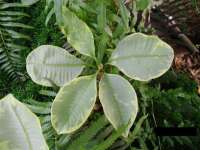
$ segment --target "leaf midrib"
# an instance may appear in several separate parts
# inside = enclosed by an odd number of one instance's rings
[[[50,66],[55,67],[66,67],[70,66],[79,67],[83,66],[83,64],[51,64],[37,63],[27,63],[30,65],[43,65],[48,66],[52,67]]]
[[[124,120],[122,118],[124,117],[121,115],[121,113],[122,115],[120,107],[118,104],[117,102],[116,104],[117,99],[115,95],[113,94],[111,94],[113,99],[115,100],[113,100],[119,111],[120,115],[120,120]],[[114,91],[108,79],[106,77],[106,81],[108,86],[110,90],[109,89],[110,92],[108,93],[114,93]]]
[[[27,131],[24,125],[23,124],[21,119],[19,115],[18,115],[16,110],[14,109],[16,108],[11,109],[13,110],[15,115],[16,115],[16,117],[20,124],[24,132],[26,138],[24,139],[27,140],[29,148],[29,150],[33,150],[31,142]]]
[[[114,58],[112,59],[111,57],[110,61],[114,61],[113,60],[115,61],[118,60],[122,60],[126,59],[137,58],[135,59],[140,58],[146,58],[159,57],[169,57],[169,55],[130,55],[126,56],[120,56],[116,58]]]
[[[79,101],[79,98],[84,97],[84,95],[87,95],[86,90],[88,92],[92,92],[89,90],[88,89],[91,89],[91,86],[93,86],[93,80],[91,79],[89,84],[86,86],[84,86],[88,88],[86,89],[88,90],[84,89],[79,90],[82,91],[80,93],[82,94],[77,94],[75,99],[74,97],[75,100],[72,102],[72,106],[76,106],[74,107],[69,107],[72,108],[72,113],[73,112],[73,108],[74,110],[76,110],[77,107],[78,109],[77,101],[74,101],[78,99]],[[71,110],[70,110],[70,111],[71,111]]]

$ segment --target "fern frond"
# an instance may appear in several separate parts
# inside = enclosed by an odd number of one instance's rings
[[[46,115],[46,116],[39,117],[40,119],[41,124],[45,124],[51,122],[51,118],[50,115]]]
[[[19,70],[22,66],[22,59],[20,53],[22,51],[27,48],[21,45],[20,44],[20,40],[29,40],[30,38],[29,36],[19,32],[21,28],[22,29],[32,29],[32,27],[28,25],[21,23],[20,20],[25,17],[28,17],[29,15],[25,13],[18,11],[16,11],[16,8],[21,7],[28,7],[26,6],[25,6],[20,3],[10,3],[3,0],[2,0],[0,4],[0,71],[6,73],[7,76],[12,79],[19,79],[20,76],[21,78],[21,72],[20,74]]]
[[[121,137],[122,133],[124,132],[127,127],[128,126],[122,126],[122,127],[115,131],[104,141],[100,143],[92,149],[95,150],[105,150],[109,148],[111,146],[113,145],[111,144],[114,144],[116,140],[120,137]]]
[[[51,112],[51,108],[52,102],[42,102],[31,99],[27,100],[26,99],[26,104],[30,109],[32,112],[36,113],[39,117],[42,128],[43,133],[46,140],[50,149],[55,149],[56,144],[56,139],[57,135],[55,130],[53,128],[51,122],[51,118],[50,114]]]
[[[68,150],[72,150],[79,149],[87,147],[86,146],[93,137],[103,128],[108,124],[108,122],[104,116],[103,116],[98,119],[98,120],[91,124],[91,126],[90,126],[82,133],[81,133],[79,137],[73,141],[71,145],[68,145],[70,146],[66,149]]]
[[[46,0],[46,6],[45,10],[47,14],[45,22],[46,27],[47,26],[50,20],[53,16],[55,14],[54,7],[52,5],[54,2],[54,0]]]
[[[42,95],[52,97],[54,97],[58,94],[56,92],[48,90],[41,90],[38,92]]]
[[[33,112],[37,114],[44,115],[49,115],[51,111],[51,107],[52,103],[50,102],[41,102],[30,99],[29,101],[28,99],[28,104],[26,104],[29,109]]]

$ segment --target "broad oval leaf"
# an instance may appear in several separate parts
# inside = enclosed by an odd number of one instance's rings
[[[130,129],[134,122],[138,111],[138,104],[137,97],[136,93],[134,89],[127,80],[126,80],[122,77],[118,75],[110,74],[104,74],[99,86],[99,95],[100,101],[103,107],[104,112],[106,116],[111,123],[114,127],[115,129],[119,129],[123,126],[127,126],[127,129],[125,133],[123,133],[123,136],[127,137]]]
[[[92,33],[90,29],[87,25],[86,23],[81,20],[72,12],[67,8],[65,7],[63,7],[63,24],[65,25],[61,26],[61,28],[62,31],[67,37],[69,44],[71,44],[73,48],[80,52],[80,53],[94,58],[95,57],[95,53],[94,38]]]
[[[3,147],[7,147],[11,150],[48,150],[47,144],[46,143],[42,134],[42,131],[39,120],[26,106],[17,100],[10,94],[1,100],[0,101],[0,144],[5,143]]]
[[[136,33],[131,35],[130,35],[125,38],[121,41],[120,41],[112,55],[109,63],[117,67],[125,74],[131,78],[134,79],[142,81],[147,81],[158,77],[165,73],[170,67],[173,61],[174,55],[173,49],[167,44],[155,36],[148,36],[140,33]]]
[[[52,86],[52,83],[57,85],[58,86],[62,86],[69,81],[70,81],[76,77],[80,74],[84,66],[82,61],[69,53],[64,49],[56,46],[46,45],[44,45],[37,48],[30,53],[27,58],[26,63],[27,72],[35,83],[45,86]]]
[[[90,76],[85,76],[77,78],[73,80],[67,84],[62,87],[58,93],[52,105],[51,118],[52,124],[58,134],[70,133],[80,128],[87,119],[92,111],[95,104],[97,94],[96,79],[96,75],[92,75]]]

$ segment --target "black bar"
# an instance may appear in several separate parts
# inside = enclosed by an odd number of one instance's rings
[[[155,132],[157,136],[197,136],[197,128],[191,127],[186,127],[188,128],[184,127],[179,128],[177,127],[178,128],[170,127],[171,128],[157,127],[159,128],[155,128]]]

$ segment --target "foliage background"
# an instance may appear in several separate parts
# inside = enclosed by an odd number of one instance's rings
[[[148,115],[143,124],[139,127],[136,138],[125,148],[130,149],[160,149],[164,150],[175,149],[191,149],[198,150],[200,146],[200,135],[193,137],[157,137],[153,131],[156,126],[162,126],[167,127],[171,126],[190,127],[188,126],[200,127],[200,99],[197,93],[197,84],[186,76],[188,75],[177,73],[171,70],[166,74],[160,78],[147,83],[143,83],[135,81],[132,82],[137,91],[139,97],[140,113],[137,118],[136,123],[143,116]],[[47,27],[45,25],[46,14],[44,10],[46,5],[45,0],[42,0],[30,8],[32,9],[23,9],[24,12],[28,13],[31,17],[22,21],[27,24],[33,26],[34,28],[31,32],[27,32],[32,39],[30,42],[26,43],[28,48],[21,53],[24,60],[22,72],[25,74],[25,59],[28,53],[33,49],[43,44],[50,44],[60,46],[62,47],[65,43],[59,30],[55,24],[55,18],[52,19]],[[0,98],[9,93],[13,93],[16,98],[30,104],[29,100],[32,99],[42,102],[52,102],[52,97],[39,94],[39,90],[48,90],[35,84],[29,79],[20,83],[16,82],[10,82],[8,78],[0,71]],[[51,147],[55,147],[55,139],[48,139],[49,137],[60,138],[53,132],[48,136],[46,136],[48,143]],[[102,114],[100,112],[96,112],[90,119],[91,122],[95,122],[96,118]],[[111,145],[124,139],[119,138],[106,142]],[[81,130],[72,140],[75,144],[76,137],[81,137]],[[95,139],[92,143],[89,137],[88,140],[83,142],[89,143],[95,145]],[[112,129],[111,132],[106,132],[104,138],[109,136],[112,132]],[[91,19],[89,18],[83,18],[84,19]],[[65,145],[69,141],[66,141]],[[136,124],[132,127],[134,128]]]

